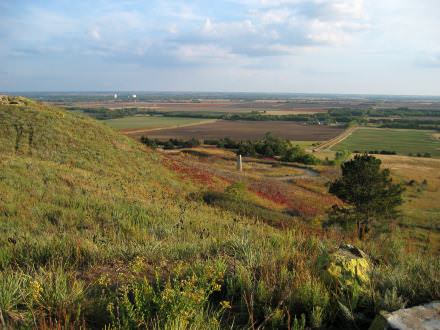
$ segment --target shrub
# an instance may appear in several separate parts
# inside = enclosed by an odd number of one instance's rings
[[[172,329],[177,324],[184,329],[204,325],[208,328],[219,328],[220,313],[229,306],[225,301],[216,312],[209,307],[211,295],[220,291],[223,281],[224,268],[223,264],[209,264],[198,271],[192,271],[186,274],[181,274],[181,270],[177,267],[170,278],[163,283],[158,276],[152,285],[148,279],[135,280],[120,287],[116,301],[109,308],[113,321],[114,326],[121,328],[133,329],[141,327],[146,328]]]

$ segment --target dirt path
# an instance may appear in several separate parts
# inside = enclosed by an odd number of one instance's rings
[[[195,123],[176,125],[172,126],[155,128],[131,129],[127,129],[121,130],[122,134],[130,136],[131,135],[137,135],[141,133],[156,131],[168,129],[180,128],[185,127],[200,125],[210,123],[216,122],[218,120],[216,119],[210,119],[208,120],[203,120]]]
[[[321,151],[327,149],[329,149],[335,145],[341,142],[350,136],[358,127],[356,125],[355,127],[351,127],[347,129],[339,135],[336,137],[328,141],[313,149],[313,152]]]

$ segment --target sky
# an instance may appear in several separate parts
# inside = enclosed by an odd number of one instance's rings
[[[187,91],[327,93],[440,95],[440,0],[208,0],[96,0],[92,1],[74,0],[0,0],[0,92],[34,91]]]

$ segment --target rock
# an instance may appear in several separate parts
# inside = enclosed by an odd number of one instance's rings
[[[440,330],[440,301],[436,301],[428,304],[405,309],[401,309],[391,313],[381,312],[374,320],[369,329],[370,330],[384,330],[388,329],[403,330],[417,329],[418,330]]]
[[[30,102],[31,101],[23,97],[17,96],[0,95],[0,105],[28,105]]]
[[[349,288],[357,285],[361,288],[366,286],[370,281],[370,277],[371,263],[369,257],[361,250],[354,246],[347,244],[343,244],[334,253],[321,256],[319,263],[322,270],[324,279],[344,288]]]

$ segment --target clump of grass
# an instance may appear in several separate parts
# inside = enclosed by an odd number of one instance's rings
[[[25,303],[27,297],[26,294],[26,280],[24,276],[10,271],[0,272],[0,324],[2,327],[6,327],[21,320],[25,317],[22,309]]]

